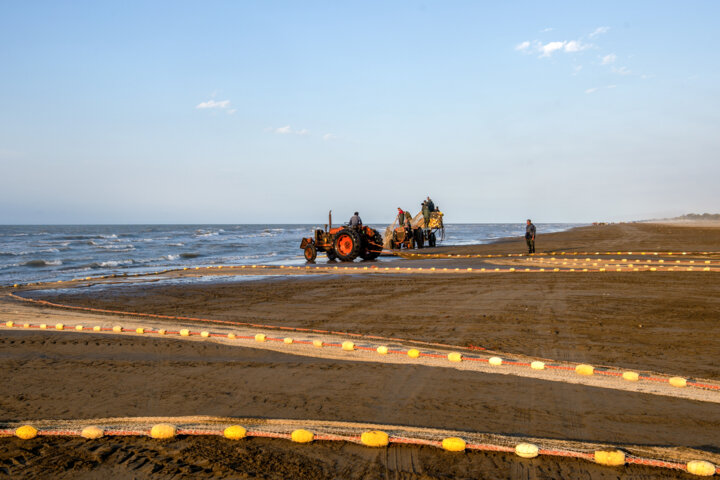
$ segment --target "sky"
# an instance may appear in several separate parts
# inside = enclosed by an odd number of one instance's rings
[[[323,223],[330,209],[337,220],[359,211],[365,222],[391,222],[398,206],[415,213],[428,194],[445,213],[447,222],[572,222],[621,221],[720,211],[720,1],[499,2],[495,1],[125,1],[121,2],[0,0],[0,224],[226,223]]]

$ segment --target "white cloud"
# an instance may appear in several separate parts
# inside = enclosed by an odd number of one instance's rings
[[[529,53],[534,52],[538,53],[540,57],[549,57],[557,52],[574,53],[594,47],[593,45],[584,43],[579,40],[571,40],[553,41],[545,43],[535,40],[533,42],[525,41],[515,46],[515,50],[525,53]]]
[[[285,126],[276,128],[268,128],[264,130],[266,131],[283,135],[293,134],[298,135],[309,135],[310,131],[306,129],[301,129],[297,130],[293,129],[289,124]]]
[[[588,49],[592,46],[588,44],[583,44],[579,41],[572,40],[574,41],[569,41],[565,44],[564,48],[565,52],[572,53],[577,52]]]
[[[322,136],[323,140],[328,141],[333,140],[337,138],[338,137],[333,134],[329,133],[327,133]]]
[[[202,102],[195,107],[197,109],[208,109],[215,108],[224,109],[229,107],[230,101],[226,100],[220,101],[210,100],[205,102]]]
[[[226,112],[230,115],[231,115],[235,113],[236,113],[237,109],[231,109]]]
[[[574,76],[578,75],[583,68],[583,66],[582,65],[578,65],[574,67],[573,66],[573,71],[572,75]]]
[[[617,57],[614,53],[610,53],[610,54],[603,56],[601,60],[601,64],[603,65],[607,65],[615,62],[617,58]]]
[[[555,52],[564,48],[567,42],[565,41],[553,41],[555,42],[550,42],[544,45],[539,45],[539,49],[541,53],[540,57],[549,57]]]
[[[610,29],[611,28],[606,26],[602,26],[597,28],[587,36],[590,38],[593,38],[599,35],[601,35],[607,33]]]
[[[612,85],[607,85],[606,88],[609,89],[613,89],[617,87],[617,85],[611,84]]]
[[[545,33],[555,30],[551,27],[548,27],[543,29],[539,32],[541,33]]]

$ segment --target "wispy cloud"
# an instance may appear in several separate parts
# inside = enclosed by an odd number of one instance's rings
[[[594,38],[600,35],[607,33],[610,29],[611,28],[606,26],[602,26],[597,28],[587,36],[590,38]]]
[[[578,52],[586,49],[591,47],[591,45],[587,44],[582,44],[581,42],[573,40],[574,41],[569,41],[565,44],[564,49],[567,52],[573,53],[574,52]]]
[[[322,138],[324,141],[329,141],[339,138],[335,135],[330,133],[327,133],[323,135]]]
[[[615,66],[611,67],[611,71],[616,74],[626,76],[624,75],[629,75],[632,73],[628,68],[623,66],[621,67],[613,67]]]
[[[572,75],[574,76],[578,75],[583,68],[583,66],[581,65],[575,65],[577,66],[573,67],[573,71]]]
[[[614,53],[609,53],[611,54],[606,55],[601,58],[601,64],[604,65],[608,65],[613,63],[616,61],[617,57]]]
[[[550,57],[554,54],[559,52],[570,53],[576,53],[593,47],[592,44],[585,43],[579,40],[563,40],[544,42],[536,40],[532,41],[523,41],[515,46],[515,50],[524,53],[529,54],[534,53],[539,54],[539,57]]]
[[[572,40],[570,41],[555,41],[539,45],[539,51],[541,52],[540,57],[549,57],[554,53],[560,51],[567,53],[575,53],[592,47],[592,44],[584,44],[577,40]]]
[[[286,126],[274,128],[272,127],[266,129],[266,131],[278,134],[284,135],[288,135],[292,134],[297,135],[308,135],[310,134],[309,130],[305,129],[293,129],[290,125],[286,125]]]
[[[606,89],[613,89],[617,87],[617,85],[612,84],[604,87],[595,87],[586,89],[585,92],[587,94],[592,94],[598,92],[599,90]]]
[[[611,28],[603,26],[597,28],[589,34],[573,40],[555,40],[547,42],[541,41],[536,39],[531,41],[527,40],[520,43],[515,46],[515,50],[527,54],[536,53],[542,58],[550,57],[557,53],[561,52],[570,54],[579,52],[593,48],[596,48],[594,44],[587,41],[607,32]],[[548,27],[541,30],[540,33],[546,33],[555,30]]]
[[[224,109],[228,108],[230,104],[230,100],[217,101],[213,100],[209,100],[204,102],[199,103],[195,108],[198,109],[211,109],[215,108],[220,109]]]

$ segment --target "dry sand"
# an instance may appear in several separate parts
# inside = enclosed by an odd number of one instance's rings
[[[219,415],[372,422],[606,443],[691,447],[713,455],[719,453],[720,404],[508,376],[406,365],[387,365],[305,357],[198,342],[66,333],[55,335],[36,332],[4,332],[0,344],[3,421],[161,415]],[[336,276],[197,286],[125,286],[92,295],[43,292],[32,295],[64,303],[117,309],[356,332],[483,347],[533,356],[720,379],[718,321],[720,286],[715,272],[523,274],[459,277],[450,275]],[[221,439],[180,439],[161,444],[148,439],[101,439],[97,441],[4,439],[0,444],[0,471],[13,476],[64,475],[74,478],[183,478],[191,476],[245,478],[619,478],[682,478],[685,474],[642,467],[607,468],[579,460],[560,460],[544,457],[529,461],[506,454],[452,454],[427,447],[395,447],[378,451],[347,444],[294,445],[288,442],[257,439],[231,444]],[[670,250],[720,251],[720,228],[627,224],[578,229],[570,232],[538,236],[538,251]],[[434,249],[454,253],[523,252],[524,242],[515,240],[482,246]],[[452,260],[452,264],[475,265],[479,260]],[[422,262],[399,260],[402,265]]]

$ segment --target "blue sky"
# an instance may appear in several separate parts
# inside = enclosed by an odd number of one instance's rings
[[[390,222],[398,206],[415,211],[425,196],[430,194],[452,222],[521,222],[530,216],[538,222],[578,222],[626,220],[718,211],[720,167],[720,2],[333,2],[184,2],[4,1],[0,3],[0,162],[3,174],[1,223],[321,223],[331,208],[340,219],[359,209],[366,222]]]

